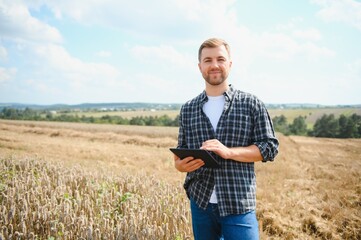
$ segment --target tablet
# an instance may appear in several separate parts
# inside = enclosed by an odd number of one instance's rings
[[[205,163],[204,167],[213,168],[218,168],[221,166],[220,165],[217,161],[212,155],[210,151],[205,150],[201,149],[194,149],[176,148],[170,148],[170,152],[171,151],[177,156],[182,159],[188,157],[192,156],[193,157],[196,159],[202,159]]]

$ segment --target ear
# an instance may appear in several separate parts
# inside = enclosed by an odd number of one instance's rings
[[[202,72],[201,65],[202,64],[198,63],[198,67],[201,72]]]

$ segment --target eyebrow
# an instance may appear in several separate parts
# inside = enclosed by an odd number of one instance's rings
[[[218,56],[216,57],[217,61],[219,59],[226,59],[226,57],[222,56]],[[203,61],[210,60],[213,58],[211,57],[206,57],[201,60]]]
[[[210,57],[206,57],[202,59],[202,61],[209,60],[213,59]]]

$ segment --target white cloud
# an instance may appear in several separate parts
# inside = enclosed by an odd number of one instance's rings
[[[17,72],[17,69],[15,68],[6,68],[0,67],[0,84],[3,84],[12,80],[15,76]]]
[[[304,40],[317,41],[321,40],[322,36],[319,30],[314,28],[310,28],[312,29],[300,30],[294,30],[293,33],[292,33],[294,37],[299,38]]]
[[[326,57],[326,58],[330,57],[334,57],[336,54],[333,50],[329,49],[326,47],[321,46],[317,46],[316,44],[310,42],[306,42],[306,43],[300,45],[299,47],[300,51],[306,53],[306,56],[309,58],[314,59],[318,59],[322,57]]]
[[[259,50],[261,54],[267,57],[276,59],[285,60],[289,59],[297,53],[299,52],[299,44],[290,37],[287,35],[280,33],[265,33],[260,36],[259,42],[260,40],[260,46]]]
[[[256,40],[259,46],[257,47],[259,54],[260,54],[269,58],[286,61],[296,57],[305,56],[309,59],[316,59],[326,57],[326,58],[335,56],[335,52],[333,50],[323,46],[323,39],[321,31],[319,29],[312,27],[306,28],[299,26],[305,21],[301,18],[292,18],[289,22],[277,25],[272,31],[262,33]]]
[[[177,9],[182,12],[186,19],[196,22],[203,21],[205,18],[210,19],[214,17],[222,15],[224,17],[218,17],[217,21],[223,21],[225,15],[228,15],[234,17],[233,13],[234,13],[231,9],[232,5],[237,1],[233,0],[225,0],[221,1],[211,0],[206,1],[194,0],[175,0],[174,2]],[[231,20],[228,17],[227,20]]]
[[[277,24],[275,27],[275,28],[277,31],[281,31],[294,30],[294,29],[298,24],[303,22],[305,20],[301,17],[293,17],[289,22],[281,24]]]
[[[73,1],[69,0],[57,1],[49,1],[43,0],[41,1],[32,2],[32,6],[40,8],[39,7],[43,5],[48,7],[56,17],[60,18],[68,17],[84,25],[98,25],[115,28],[130,32],[134,34],[140,34],[144,35],[151,34],[154,32],[160,33],[161,30],[175,28],[177,23],[179,27],[179,21],[177,21],[179,16],[179,12],[173,1],[162,0],[146,1],[106,0],[108,1],[90,0],[92,1],[85,0]],[[176,29],[179,31],[181,28]]]
[[[322,8],[317,14],[322,20],[329,22],[343,22],[351,25],[355,27],[361,31],[361,3],[357,1],[351,0],[311,0],[311,2],[321,6]]]
[[[351,72],[356,74],[354,75],[359,75],[357,76],[361,77],[361,59],[358,59],[356,60],[352,63],[347,65],[347,69]]]
[[[7,57],[7,52],[6,48],[5,48],[2,46],[0,46],[0,60],[5,60]]]
[[[110,51],[106,51],[102,50],[103,51],[96,52],[96,54],[95,55],[102,58],[107,58],[113,55],[112,54]]]
[[[280,18],[279,25],[268,28],[268,32],[260,32],[240,22],[246,16],[237,16],[237,1],[233,0],[220,1],[214,0],[159,0],[151,1],[99,0],[58,1],[52,0],[0,0],[0,23],[1,41],[5,42],[6,49],[0,45],[0,61],[3,59],[15,68],[0,68],[0,82],[17,82],[17,88],[28,92],[27,96],[47,93],[65,101],[83,101],[91,98],[95,101],[122,99],[136,101],[143,98],[149,101],[176,101],[181,98],[187,100],[199,92],[204,83],[197,67],[197,50],[202,41],[209,37],[221,37],[230,43],[233,61],[232,78],[237,79],[248,78],[255,81],[253,89],[265,89],[265,97],[275,78],[278,83],[292,79],[309,87],[310,81],[300,70],[296,79],[292,73],[284,73],[285,68],[292,69],[294,63],[309,73],[308,60],[326,60],[317,62],[327,69],[327,63],[342,61],[343,54],[339,54],[340,59],[336,59],[334,50],[327,46],[332,46],[321,30],[310,24],[310,18],[304,19],[296,16],[288,20]],[[334,1],[324,0],[313,0],[323,8],[318,15],[328,21],[342,21],[357,26],[358,5],[351,10],[354,2],[347,0]],[[77,28],[90,35],[100,30],[103,34],[114,30],[113,41],[106,41],[111,44],[119,39],[119,46],[99,45],[104,41],[90,49],[89,44],[79,47],[71,34],[74,21]],[[360,75],[358,62],[348,66]],[[62,41],[62,34],[53,26],[61,26],[67,41]],[[107,61],[107,63],[92,62],[86,58],[90,56],[94,59]],[[265,78],[257,74],[262,71],[271,78]],[[261,85],[263,79],[269,80],[268,85]],[[281,96],[283,91],[287,91],[286,87],[276,93]],[[36,89],[35,93],[29,93],[30,88]],[[255,13],[255,18],[262,18]],[[52,21],[58,25],[51,26]],[[336,9],[337,4],[343,5]],[[328,71],[323,80],[327,79]],[[4,93],[8,90],[3,88]]]
[[[31,89],[31,91],[39,93],[44,95],[45,96],[53,95],[53,96],[61,94],[61,90],[51,85],[46,83],[41,80],[37,79],[38,80],[32,79],[28,79],[23,82],[25,82],[25,86],[28,90]]]
[[[22,1],[23,3],[34,8],[40,8],[45,5],[57,18],[61,19],[66,17],[72,19],[81,24],[89,26],[94,25],[117,29],[137,37],[143,37],[160,39],[182,40],[187,37],[197,38],[203,35],[207,35],[218,32],[226,26],[230,24],[230,21],[236,21],[236,16],[235,9],[232,7],[236,1],[232,0],[219,1],[211,0],[175,0],[169,1],[165,0],[143,1],[109,0],[104,1],[94,0],[81,0],[75,1],[67,0],[57,1],[35,0]]]
[[[57,29],[47,24],[42,22],[35,18],[31,16],[26,6],[17,2],[9,1],[4,1],[0,2],[0,30],[2,38],[9,39],[19,41],[52,42],[58,43],[62,42],[62,37]]]
[[[259,47],[260,54],[270,58],[281,60],[287,60],[297,56],[303,55],[309,58],[332,57],[335,55],[335,52],[323,46],[319,46],[312,42],[299,42],[293,38],[289,35],[281,33],[266,33],[261,35],[259,41],[260,49]]]
[[[137,59],[144,62],[149,63],[157,63],[160,65],[164,65],[173,66],[179,68],[179,67],[184,68],[190,68],[196,64],[196,59],[192,56],[190,56],[184,53],[181,53],[171,46],[164,45],[158,46],[143,46],[137,45],[131,49],[131,54]]]
[[[47,64],[46,68],[50,68],[48,72],[55,71],[58,76],[58,74],[62,75],[61,80],[70,82],[76,85],[83,86],[87,84],[97,84],[109,82],[113,81],[119,76],[119,72],[116,68],[109,64],[99,63],[85,62],[77,58],[71,56],[63,47],[57,45],[51,44],[46,45],[41,45],[36,48],[36,52],[37,56]]]
[[[32,65],[37,67],[32,73],[40,72],[47,76],[51,75],[54,79],[76,83],[81,85],[93,82],[111,82],[119,75],[119,71],[114,67],[108,64],[86,62],[74,57],[62,46],[57,44],[62,43],[62,38],[60,32],[55,28],[31,16],[27,7],[20,1],[5,1],[0,3],[0,29],[2,36],[10,40],[17,42],[17,49],[22,52],[22,56],[28,59],[32,59]],[[42,5],[41,1],[33,1],[28,4],[34,7],[39,3],[38,7]],[[0,58],[6,56],[6,50],[0,47]],[[110,56],[110,52],[102,51],[98,53],[102,56]]]
[[[344,74],[345,75],[342,80],[342,84],[349,87],[352,91],[355,91],[356,96],[360,96],[359,92],[361,88],[361,58],[359,58],[352,62],[353,63],[346,64]]]

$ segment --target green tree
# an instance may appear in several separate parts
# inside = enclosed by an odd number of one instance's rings
[[[116,123],[120,125],[128,125],[129,124],[129,120],[120,116],[118,116],[117,119]]]
[[[290,133],[296,135],[303,135],[303,136],[307,134],[307,125],[305,121],[305,117],[299,116],[293,120],[293,122],[289,127]]]
[[[172,126],[173,122],[173,120],[167,115],[162,115],[159,119],[162,124],[162,126]]]
[[[276,132],[280,132],[286,135],[289,135],[290,133],[289,127],[287,122],[287,118],[283,115],[279,116],[275,116],[272,120],[274,127],[274,128]]]
[[[145,126],[146,124],[146,123],[143,117],[134,117],[129,121],[130,125],[136,125]]]
[[[112,123],[112,117],[109,115],[105,115],[100,118],[101,122],[106,123]]]
[[[172,121],[171,126],[179,126],[179,121],[180,115],[177,115],[175,119]]]
[[[319,119],[317,119],[314,125],[313,132],[313,136],[320,137],[329,137],[334,138],[338,136],[339,132],[339,123],[337,119],[336,120],[334,114],[330,114],[330,115],[325,114]]]
[[[351,118],[354,123],[356,127],[356,131],[354,135],[354,137],[359,138],[361,138],[361,115],[358,115],[355,113],[351,115]]]
[[[36,119],[37,114],[36,111],[33,110],[27,107],[26,106],[25,111],[24,109],[21,113],[22,117],[20,117],[24,120],[32,120]]]
[[[357,130],[356,126],[353,122],[351,118],[349,118],[342,114],[339,118],[338,120],[339,124],[339,132],[338,137],[341,138],[347,138],[352,137],[352,136]]]
[[[3,108],[2,113],[2,117],[5,119],[19,119],[20,115],[20,113],[17,109],[11,108]]]

